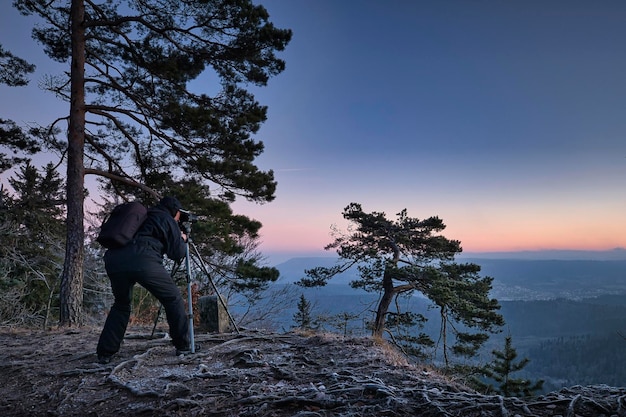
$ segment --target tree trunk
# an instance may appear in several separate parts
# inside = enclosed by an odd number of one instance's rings
[[[60,297],[60,310],[59,325],[64,326],[80,325],[82,321],[84,244],[84,229],[83,225],[84,213],[84,167],[83,163],[85,135],[85,93],[84,89],[85,45],[84,10],[84,0],[72,0],[70,13],[72,54],[71,73],[71,95],[68,136],[67,163],[67,227],[66,250],[63,274],[61,278]]]
[[[447,326],[448,322],[446,306],[444,305],[440,305],[440,314],[441,320],[440,337],[443,342],[443,351],[445,367],[447,368],[449,365],[448,351],[447,338]]]
[[[382,338],[385,327],[385,322],[386,314],[393,299],[395,292],[393,285],[393,282],[389,268],[385,268],[382,284],[383,286],[383,294],[379,303],[376,315],[372,336],[376,338]]]

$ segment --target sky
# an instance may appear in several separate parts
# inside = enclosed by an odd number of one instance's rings
[[[261,170],[273,169],[278,184],[275,201],[264,205],[236,202],[234,210],[263,222],[260,251],[272,257],[324,254],[323,247],[332,242],[331,225],[346,229],[341,213],[350,202],[360,203],[366,212],[385,212],[390,219],[405,208],[412,218],[440,217],[447,226],[444,236],[461,241],[464,252],[520,251],[554,249],[605,250],[626,245],[626,1],[531,0],[517,1],[472,0],[414,1],[261,0],[276,27],[293,29],[293,40],[279,56],[286,61],[286,70],[262,88],[252,88],[258,101],[268,107],[268,118],[255,138],[265,143],[265,151],[257,162]],[[37,89],[37,81],[27,91],[0,87],[0,116],[22,122],[58,111],[59,102]],[[30,40],[28,24],[4,3],[0,7],[0,43],[20,56],[49,66],[39,46]],[[38,83],[44,80],[41,67],[35,76]]]

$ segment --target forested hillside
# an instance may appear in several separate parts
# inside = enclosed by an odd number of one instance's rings
[[[548,391],[564,386],[605,384],[611,386],[622,387],[626,386],[626,367],[624,367],[626,340],[619,334],[613,332],[604,334],[594,335],[590,334],[581,336],[561,337],[545,340],[535,344],[525,351],[527,356],[532,360],[525,370],[530,375],[544,375],[547,384],[544,388]]]
[[[556,388],[575,385],[604,384],[615,386],[626,386],[626,367],[619,365],[626,362],[626,339],[620,335],[626,334],[626,297],[614,295],[581,300],[566,300],[516,301],[502,302],[502,312],[507,322],[507,327],[503,332],[512,334],[519,354],[532,360],[525,369],[526,375],[546,380],[544,390],[549,391]]]
[[[561,298],[572,299],[578,299],[609,294],[626,294],[626,260],[532,260],[510,259],[490,259],[468,258],[468,261],[481,265],[481,270],[483,274],[494,277],[493,295],[500,300],[532,300]]]

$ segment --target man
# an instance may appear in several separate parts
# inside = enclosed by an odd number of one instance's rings
[[[164,307],[173,344],[177,355],[190,353],[190,339],[188,321],[182,296],[170,274],[163,265],[163,255],[177,262],[184,258],[186,254],[185,241],[187,237],[181,232],[177,222],[180,218],[181,203],[175,197],[163,197],[156,206],[148,210],[147,218],[131,242],[124,247],[107,250],[104,256],[105,267],[110,280],[114,299],[114,303],[108,315],[97,346],[98,362],[102,364],[109,363],[112,356],[118,352],[125,333],[130,316],[133,287],[137,282],[156,297]]]

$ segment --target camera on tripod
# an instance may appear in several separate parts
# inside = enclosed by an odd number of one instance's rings
[[[179,222],[184,223],[189,223],[187,222],[193,223],[197,222],[200,218],[196,215],[187,210],[181,209],[180,208],[180,213],[181,213],[180,217]]]
[[[196,222],[199,221],[199,217],[195,214],[194,214],[187,210],[179,209],[180,217],[178,223],[180,230],[185,233],[189,235],[191,223],[192,224]]]

